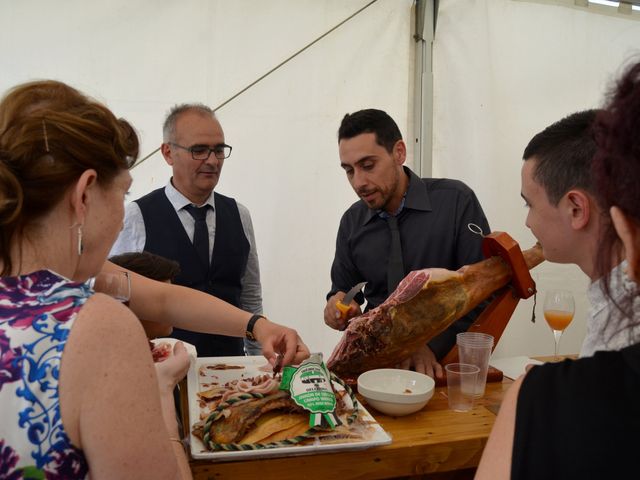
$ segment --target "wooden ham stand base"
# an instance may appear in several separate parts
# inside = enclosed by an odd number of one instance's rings
[[[485,333],[494,336],[493,352],[520,299],[527,299],[536,293],[536,286],[530,274],[521,250],[517,242],[505,232],[494,232],[484,237],[482,246],[484,257],[499,256],[510,266],[513,273],[511,283],[497,292],[494,299],[484,310],[467,331]],[[458,349],[456,344],[440,363],[444,366],[450,363],[458,362]],[[495,382],[502,381],[503,375],[501,371],[490,366],[487,375],[487,382]],[[444,374],[436,377],[436,385],[441,386],[446,385],[446,378]]]

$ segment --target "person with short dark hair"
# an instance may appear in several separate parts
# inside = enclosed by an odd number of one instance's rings
[[[547,127],[532,138],[526,146],[522,157],[524,161],[532,160],[534,171],[533,177],[545,190],[551,204],[557,205],[565,194],[572,188],[579,188],[588,192],[595,197],[592,178],[590,170],[591,161],[597,149],[591,128],[599,110],[592,109],[571,114]]]
[[[262,318],[262,293],[256,242],[250,214],[247,208],[233,199],[215,191],[224,163],[231,153],[232,147],[226,144],[224,132],[214,112],[206,104],[180,104],[171,109],[163,125],[163,141],[161,150],[166,162],[172,167],[172,176],[166,186],[153,191],[127,205],[123,229],[111,251],[112,255],[127,252],[147,251],[179,262],[182,272],[175,278],[175,283],[207,293]],[[172,336],[195,346],[200,357],[245,355],[260,355],[261,345],[253,340],[175,328]]]
[[[604,254],[601,244],[601,235],[611,223],[593,183],[591,168],[597,148],[592,127],[599,110],[587,110],[572,114],[556,122],[535,135],[524,150],[522,172],[522,195],[528,208],[526,223],[542,246],[545,257],[550,262],[576,264],[591,280],[588,295],[591,305],[587,322],[587,332],[580,352],[580,356],[591,356],[598,350],[612,350],[619,349],[640,341],[640,299],[635,299],[636,287],[623,273],[627,266],[620,247]],[[633,302],[637,305],[631,318],[623,314],[616,304]],[[599,266],[605,259],[609,270],[605,276]],[[603,293],[608,289],[614,301],[609,301]]]
[[[162,282],[172,283],[175,278],[180,272],[180,267],[178,263],[158,255],[147,252],[129,252],[110,257],[108,260],[114,264],[136,273],[150,279]],[[148,338],[151,339],[168,336],[172,333],[173,327],[169,324],[162,323],[158,321],[148,321],[140,319],[142,325]]]
[[[455,270],[464,265],[475,263],[483,259],[481,248],[482,237],[469,231],[468,225],[474,223],[486,233],[490,232],[489,225],[474,192],[461,181],[449,179],[420,178],[404,165],[406,158],[406,146],[396,122],[383,110],[367,109],[344,116],[338,132],[339,153],[341,164],[352,187],[360,199],[345,212],[341,220],[337,237],[335,257],[331,269],[332,286],[328,294],[324,315],[325,323],[334,329],[344,329],[348,320],[361,313],[361,305],[366,301],[365,312],[383,303],[404,277],[413,270],[436,267]],[[431,376],[443,374],[438,360],[446,355],[455,343],[457,333],[467,330],[483,307],[479,307],[470,314],[456,322],[445,331],[407,359],[398,359],[400,368],[413,369]],[[355,285],[367,281],[364,292],[355,298],[346,317],[336,308],[336,302],[344,298],[346,292]]]
[[[590,357],[533,367],[510,388],[504,400],[483,454],[476,476],[478,480],[523,479],[576,479],[633,478],[638,474],[637,447],[635,440],[640,433],[640,416],[636,407],[640,390],[640,341],[619,351],[599,351]],[[605,215],[609,211],[612,219],[602,229],[601,252],[609,259],[615,259],[623,251],[627,267],[623,273],[636,287],[635,299],[640,293],[640,141],[640,62],[627,69],[613,91],[605,109],[596,116],[595,126],[597,150],[592,164],[594,185]],[[619,304],[620,309],[631,317],[634,313],[632,303]],[[595,269],[605,277],[612,269],[610,264]],[[615,301],[605,292],[609,301]]]
[[[144,251],[142,252],[129,252],[109,257],[109,261],[124,268],[154,280],[164,282],[172,282],[180,272],[180,266],[178,262],[166,258],[149,252]]]

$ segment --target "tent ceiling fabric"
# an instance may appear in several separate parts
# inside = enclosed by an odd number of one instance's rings
[[[338,164],[336,131],[344,113],[375,106],[391,112],[406,135],[410,137],[413,71],[412,0],[380,0],[219,111],[226,141],[233,146],[233,155],[226,161],[217,191],[234,197],[249,208],[253,219],[262,274],[265,312],[276,321],[296,327],[314,351],[330,352],[340,335],[323,325],[324,296],[330,287],[329,271],[335,247],[335,237],[342,212],[357,199]],[[198,100],[215,107],[305,45],[365,5],[371,0],[190,0],[170,2],[116,0],[100,3],[69,0],[62,3],[34,0],[31,2],[0,2],[0,39],[5,67],[0,82],[2,92],[17,83],[36,78],[59,78],[106,102],[119,115],[131,121],[140,133],[143,153],[155,150],[161,142],[161,123],[172,104]],[[134,182],[129,199],[134,199],[166,183],[171,171],[159,153],[133,171]]]
[[[323,325],[322,314],[339,219],[343,211],[356,199],[338,164],[336,130],[344,113],[375,106],[391,112],[407,139],[413,138],[414,61],[413,0],[379,0],[370,7],[217,112],[234,153],[225,164],[218,190],[243,202],[252,213],[261,263],[265,312],[275,320],[296,327],[315,351],[330,352],[339,335]],[[98,3],[70,0],[63,2],[0,2],[0,43],[5,67],[0,82],[0,90],[34,78],[59,78],[106,102],[119,115],[131,120],[140,133],[143,153],[156,149],[161,141],[161,124],[168,109],[175,103],[198,101],[215,106],[363,6],[370,0],[187,0],[178,3],[149,0]],[[460,178],[476,190],[494,229],[507,231],[525,246],[534,241],[524,224],[525,211],[519,199],[519,176],[522,150],[532,135],[569,112],[599,105],[606,85],[640,42],[640,23],[618,15],[594,15],[583,9],[517,0],[440,0],[433,53],[434,96],[433,175]],[[502,354],[551,353],[553,338],[543,322],[529,323],[531,301],[522,304],[497,351]],[[135,170],[131,200],[166,183],[171,171],[159,154]],[[576,293],[584,292],[587,280],[573,267],[545,264],[535,274],[540,285],[570,284]],[[576,351],[582,335],[580,318],[586,314],[586,302],[581,298],[575,321],[563,338],[563,351]]]
[[[516,0],[441,0],[434,46],[434,121],[433,160],[434,176],[454,177],[465,181],[476,191],[494,230],[507,231],[526,248],[535,241],[525,224],[526,210],[520,197],[520,170],[524,148],[533,135],[569,113],[600,106],[606,87],[625,61],[638,52],[640,41],[640,23],[620,16],[595,15],[583,9],[562,8],[555,5]],[[584,336],[588,305],[585,293],[588,280],[577,267],[546,262],[533,272],[542,296],[548,288],[569,286],[578,299],[575,320],[563,337],[561,348],[566,352],[577,352]],[[552,335],[544,321],[533,324],[529,321],[533,300],[528,300],[520,305],[496,350],[498,356],[553,353]],[[543,318],[540,309],[536,316]]]
[[[629,19],[640,20],[640,1],[636,0],[609,1],[605,0],[511,0],[518,2],[525,2],[536,3],[554,6],[559,6],[566,7],[603,15],[618,16]]]

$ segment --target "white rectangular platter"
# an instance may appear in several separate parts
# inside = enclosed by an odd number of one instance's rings
[[[187,378],[189,406],[189,432],[191,456],[195,459],[205,459],[211,461],[236,461],[250,459],[299,455],[363,449],[375,446],[391,444],[391,438],[382,428],[362,405],[358,404],[359,411],[363,419],[371,423],[372,431],[366,440],[347,440],[343,443],[335,443],[323,444],[318,441],[308,445],[288,446],[266,449],[242,451],[222,451],[214,452],[207,450],[201,440],[192,433],[193,425],[199,420],[201,412],[197,392],[207,390],[212,379],[221,384],[237,379],[251,377],[266,373],[259,367],[265,367],[267,363],[266,358],[259,356],[247,357],[213,357],[198,358],[191,365]],[[200,375],[201,367],[215,364],[223,364],[245,367],[241,369],[214,370],[206,376]]]

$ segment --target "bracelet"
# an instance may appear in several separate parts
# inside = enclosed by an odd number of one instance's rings
[[[253,332],[254,326],[257,321],[261,318],[267,319],[264,315],[260,314],[254,314],[250,318],[246,327],[245,333],[245,337],[250,340],[255,341],[256,341],[256,338]]]
[[[169,437],[170,442],[174,442],[178,444],[183,452],[184,454],[187,450],[187,447],[185,442],[186,441],[178,438]]]

